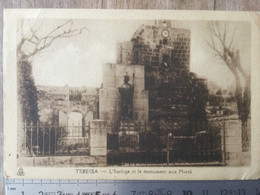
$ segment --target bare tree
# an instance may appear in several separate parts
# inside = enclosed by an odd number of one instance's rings
[[[65,38],[69,38],[80,34],[86,29],[85,27],[79,28],[73,28],[73,20],[68,20],[53,28],[49,27],[46,29],[52,29],[48,31],[43,27],[44,20],[40,21],[38,20],[34,22],[33,27],[27,25],[27,30],[26,36],[24,31],[25,21],[21,21],[21,32],[20,39],[17,45],[17,59],[18,81],[18,89],[19,99],[21,106],[22,120],[28,122],[37,123],[39,117],[38,114],[37,91],[32,73],[32,57],[41,52],[52,45],[55,40]],[[49,26],[51,24],[45,23]]]
[[[48,21],[40,21],[34,21],[33,27],[27,26],[26,36],[24,30],[25,24],[23,23],[29,21],[22,21],[20,31],[20,39],[17,45],[17,66],[18,102],[20,109],[19,109],[21,120],[23,125],[27,124],[36,125],[39,119],[38,110],[38,94],[37,89],[35,85],[34,78],[32,72],[33,61],[33,57],[49,47],[53,44],[55,40],[65,38],[69,38],[80,34],[86,29],[85,27],[79,28],[74,28],[72,20],[63,21],[60,25],[58,25],[51,29],[51,27],[49,23],[47,23],[48,27],[44,28],[42,24]],[[32,150],[31,144],[36,145],[35,139],[31,140],[31,135],[22,133],[21,136],[26,136],[27,136],[27,143],[20,143],[22,144],[20,148],[26,148]],[[35,136],[35,131],[30,133]],[[46,29],[50,29],[52,30],[47,31]],[[21,137],[21,141],[23,138]]]
[[[231,35],[228,29],[226,24],[222,25],[218,22],[209,22],[208,26],[210,33],[210,40],[208,43],[209,46],[215,53],[224,63],[233,75],[234,77],[236,87],[235,94],[238,112],[239,118],[242,124],[242,147],[243,151],[248,151],[250,146],[249,135],[249,129],[247,126],[248,119],[250,114],[251,90],[251,75],[244,70],[244,66],[241,65],[240,55],[239,48],[233,48],[233,42],[235,35],[235,30]]]

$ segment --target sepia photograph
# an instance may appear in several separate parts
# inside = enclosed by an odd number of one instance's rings
[[[175,16],[158,15],[150,11],[152,17],[141,17],[142,10],[136,14],[132,10],[122,20],[113,16],[125,13],[121,11],[103,12],[99,10],[93,11],[81,11],[84,16],[76,17],[72,14],[66,15],[67,11],[58,12],[58,17],[52,17],[52,11],[48,10],[38,18],[35,10],[23,17],[20,12],[6,10],[5,14],[10,17],[15,15],[13,23],[9,24],[5,20],[5,33],[11,33],[8,38],[14,38],[12,47],[5,38],[4,48],[5,54],[4,68],[5,140],[5,162],[13,161],[6,166],[10,171],[10,177],[44,177],[42,172],[54,170],[74,172],[60,178],[82,178],[145,179],[145,174],[150,179],[200,178],[199,173],[208,174],[211,170],[220,176],[210,175],[210,179],[237,178],[248,173],[229,175],[222,170],[231,170],[249,171],[248,178],[255,167],[259,178],[259,143],[254,139],[259,133],[257,118],[259,111],[252,108],[260,103],[256,97],[258,93],[252,89],[259,89],[255,77],[259,76],[259,65],[254,61],[259,60],[254,54],[260,49],[253,44],[259,40],[259,28],[257,37],[253,36],[256,29],[253,23],[256,17],[249,18],[242,14],[239,21],[239,13],[229,20],[215,17],[204,19],[204,15],[197,12],[198,19],[189,19],[190,12],[184,13],[184,19]],[[105,14],[96,18],[90,14]]]

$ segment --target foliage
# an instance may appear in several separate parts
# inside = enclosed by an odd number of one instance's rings
[[[190,73],[187,78],[186,80],[187,92],[186,90],[187,99],[188,111],[189,129],[193,129],[193,131],[197,131],[198,124],[203,123],[207,121],[206,106],[208,99],[208,90],[206,85],[203,79],[199,79],[194,73]]]
[[[23,121],[31,122],[34,124],[36,124],[39,118],[38,111],[37,93],[37,89],[35,85],[34,79],[32,75],[32,63],[27,60],[19,60],[17,64],[17,68],[18,72],[17,77],[18,75],[18,83],[17,81],[18,89],[18,99],[20,103],[21,109],[23,113],[22,116]]]

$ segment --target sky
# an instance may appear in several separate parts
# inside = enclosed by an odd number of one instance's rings
[[[36,85],[63,86],[67,84],[72,87],[79,87],[83,86],[90,87],[99,87],[102,82],[102,65],[106,63],[116,63],[116,43],[124,41],[129,41],[134,32],[143,24],[153,25],[155,21],[129,20],[125,21],[119,20],[74,20],[72,26],[76,28],[87,27],[80,35],[64,39],[58,39],[52,43],[52,45],[36,55],[32,59],[33,69],[33,73]],[[188,29],[191,31],[191,48],[190,65],[191,71],[208,80],[213,81],[222,88],[226,88],[233,83],[233,77],[225,65],[214,53],[209,47],[207,43],[209,39],[209,33],[207,23],[202,21],[172,21],[172,27]],[[250,70],[250,35],[250,24],[243,22],[231,22],[226,24],[228,25],[227,41],[230,40],[235,29],[235,35],[232,47],[240,49],[240,54],[242,66],[248,71]],[[51,19],[40,21],[32,20],[23,22],[23,32],[24,36],[30,36],[30,27],[37,29],[37,36],[41,36],[51,31],[57,26],[65,22],[64,20]],[[18,40],[21,33],[21,29],[18,24]],[[23,48],[27,51],[31,48],[29,44]]]

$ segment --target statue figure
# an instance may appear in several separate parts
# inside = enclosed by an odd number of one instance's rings
[[[121,96],[121,115],[120,119],[123,120],[128,120],[133,118],[133,87],[132,85],[128,83],[130,79],[129,77],[130,76],[126,74],[124,77],[124,82],[119,88],[119,92]]]

